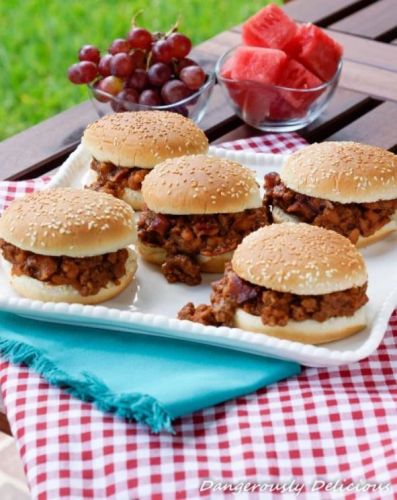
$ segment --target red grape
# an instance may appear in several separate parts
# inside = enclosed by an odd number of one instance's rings
[[[99,74],[105,77],[111,75],[110,64],[111,60],[113,56],[110,54],[106,54],[101,57],[101,58],[98,65],[98,70]]]
[[[192,43],[188,37],[178,32],[174,32],[166,39],[172,49],[172,53],[173,57],[180,59],[186,57],[189,53],[192,47]]]
[[[149,89],[148,90],[144,90],[140,95],[139,100],[139,104],[145,105],[148,106],[158,106],[162,104],[162,101],[160,95],[157,90]]]
[[[122,90],[123,86],[123,80],[114,76],[108,76],[100,80],[95,84],[94,88],[100,92],[94,92],[95,97],[100,101],[105,102],[109,100],[108,96],[101,94],[101,92],[114,96],[118,94]]]
[[[183,68],[190,66],[196,66],[199,64],[197,63],[191,59],[187,58],[184,58],[176,62],[176,70],[178,74],[182,71]]]
[[[170,79],[172,75],[172,71],[169,65],[162,63],[154,63],[149,69],[147,73],[148,75],[149,81],[152,85],[157,86],[162,86]]]
[[[79,51],[78,56],[80,61],[90,61],[95,63],[98,64],[100,59],[100,53],[99,49],[92,45],[84,45]]]
[[[135,68],[140,69],[145,69],[146,67],[146,54],[144,51],[140,50],[134,50],[130,55],[131,58],[133,62]]]
[[[111,74],[115,76],[122,77],[128,77],[134,69],[133,62],[131,58],[128,54],[124,53],[118,53],[111,57],[110,66]]]
[[[101,102],[107,102],[111,99],[110,96],[105,95],[101,92],[104,92],[101,88],[102,83],[103,79],[96,81],[95,84],[93,86],[93,92],[95,99]]]
[[[181,70],[179,77],[185,83],[188,88],[192,90],[196,90],[200,88],[204,84],[206,77],[204,70],[199,66],[188,66]]]
[[[177,80],[171,80],[164,84],[161,90],[161,95],[163,99],[166,104],[172,104],[176,102],[180,101],[188,97],[191,93],[187,86],[181,81],[176,79]]]
[[[113,40],[108,50],[110,54],[114,55],[118,53],[128,53],[131,48],[129,43],[127,40],[120,38]]]
[[[118,113],[121,112],[127,111],[121,103],[114,99],[112,99],[111,101],[110,99],[110,104],[113,110]]]
[[[138,92],[134,89],[125,89],[118,93],[115,98],[112,102],[112,108],[117,112],[125,111],[129,110],[133,110],[135,108],[130,104],[135,104],[139,101],[139,96]]]
[[[88,61],[82,61],[72,65],[68,70],[68,77],[71,82],[75,84],[85,84],[89,83],[94,80],[97,75],[98,71],[97,65],[95,63]]]
[[[171,47],[167,40],[160,40],[156,42],[155,42],[152,47],[152,55],[154,59],[154,61],[158,62],[162,62],[166,63],[171,61],[173,56],[173,52]]]
[[[137,90],[130,88],[128,89],[124,89],[116,95],[117,99],[130,102],[137,103],[139,98],[139,94]]]
[[[141,69],[136,69],[131,75],[127,81],[126,83],[126,87],[129,88],[134,88],[140,91],[142,90],[149,85],[149,81],[147,72],[145,70]]]
[[[138,27],[134,27],[129,33],[127,37],[131,48],[134,48],[146,50],[150,50],[153,39],[151,33],[147,30],[143,28]]]

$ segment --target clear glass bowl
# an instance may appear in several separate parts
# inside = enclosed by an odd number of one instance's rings
[[[207,105],[215,83],[215,74],[212,72],[208,72],[206,81],[202,87],[196,92],[185,99],[169,105],[153,106],[142,105],[118,99],[110,94],[93,88],[92,84],[88,86],[90,90],[93,104],[97,112],[100,117],[116,111],[137,111],[158,110],[176,112],[188,117],[198,124],[201,121],[206,111]],[[95,94],[99,94],[104,98],[108,101],[104,103],[95,99]]]
[[[234,47],[223,54],[217,62],[215,71],[217,79],[226,94],[230,98],[230,102],[237,115],[248,124],[262,131],[283,132],[298,130],[308,125],[316,119],[325,109],[337,86],[342,67],[342,60],[340,60],[336,73],[331,80],[317,87],[305,89],[296,89],[261,83],[248,80],[234,80],[221,75],[221,71],[225,64],[234,54],[238,47]]]

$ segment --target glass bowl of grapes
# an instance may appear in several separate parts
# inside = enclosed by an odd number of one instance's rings
[[[101,53],[99,49],[92,45],[84,45],[78,52],[79,61],[68,68],[68,79],[75,84],[86,84],[90,91],[95,108],[100,116],[112,112],[152,110],[163,110],[181,113],[198,123],[203,117],[215,82],[215,75],[213,69],[204,64],[200,64],[190,57],[192,42],[185,34],[178,32],[176,25],[167,33],[152,32],[142,27],[136,26],[134,22],[126,37],[113,40],[106,53]]]

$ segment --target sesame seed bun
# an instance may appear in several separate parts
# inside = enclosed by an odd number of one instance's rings
[[[313,144],[298,151],[289,156],[281,169],[280,176],[285,185],[298,193],[342,203],[366,203],[397,198],[397,155],[378,147],[351,142],[324,142],[319,144]]]
[[[367,237],[366,238],[360,235],[355,247],[362,248],[379,241],[387,236],[391,233],[397,230],[397,213],[395,213],[392,220],[388,223],[383,226],[373,234]],[[273,205],[272,212],[272,216],[275,223],[289,222],[294,223],[299,223],[301,222],[298,217],[287,213],[279,207]]]
[[[206,155],[193,155],[165,161],[154,168],[145,178],[142,184],[142,192],[144,200],[149,209],[157,213],[180,215],[224,213],[236,213],[252,208],[259,208],[262,204],[259,189],[252,171],[236,162]]]
[[[203,131],[195,125],[193,121],[177,113],[158,111],[144,111],[140,112],[129,112],[107,115],[88,126],[85,131],[81,142],[90,152],[95,159],[102,162],[110,162],[117,166],[129,167],[152,168],[158,163],[166,159],[188,154],[206,153],[208,149],[208,141]]]
[[[105,287],[101,288],[97,294],[88,296],[82,296],[76,289],[69,285],[62,285],[58,286],[49,284],[25,275],[17,276],[12,274],[12,265],[2,257],[0,258],[3,267],[9,279],[11,286],[22,296],[34,300],[39,300],[45,302],[57,302],[87,304],[97,304],[107,301],[120,294],[131,282],[136,272],[137,266],[136,253],[129,249],[129,257],[126,263],[126,274],[119,280],[119,284],[110,283]]]
[[[135,241],[136,230],[133,211],[126,203],[107,194],[88,190],[79,190],[71,188],[57,188],[37,192],[16,200],[5,210],[0,220],[0,238],[21,249],[42,255],[55,256],[64,256],[82,258],[113,252],[126,247]]]
[[[276,337],[298,342],[312,344],[321,344],[339,340],[358,332],[367,326],[367,318],[366,305],[358,309],[351,317],[334,317],[322,322],[311,320],[298,321],[290,320],[286,326],[271,326],[263,324],[261,318],[248,313],[241,309],[237,309],[234,320],[236,327],[241,329],[270,335]]]
[[[201,255],[194,255],[199,264],[202,272],[211,273],[223,273],[225,268],[226,263],[230,262],[234,252],[227,252],[212,257]],[[165,261],[167,254],[163,248],[151,246],[144,244],[138,239],[137,248],[142,258],[148,262],[157,265],[162,265]]]
[[[346,238],[333,231],[306,224],[282,223],[264,227],[248,235],[236,249],[232,261],[232,268],[240,277],[254,284],[281,292],[288,292],[301,295],[320,295],[344,290],[364,285],[367,281],[367,274],[364,259],[353,244]]]

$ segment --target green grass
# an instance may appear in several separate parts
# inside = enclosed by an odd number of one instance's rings
[[[0,111],[0,136],[1,140],[87,99],[88,95],[85,86],[74,86],[67,80],[66,73],[68,66],[77,61],[77,51],[82,44],[92,43],[105,50],[113,38],[124,36],[129,28],[132,14],[143,8],[144,14],[139,18],[140,24],[153,30],[167,31],[181,13],[182,19],[180,29],[188,34],[196,44],[242,21],[266,4],[267,0],[252,0],[245,2],[238,0],[141,0],[133,1],[109,0],[1,0],[0,5],[0,66],[1,70],[0,89],[2,104]]]

